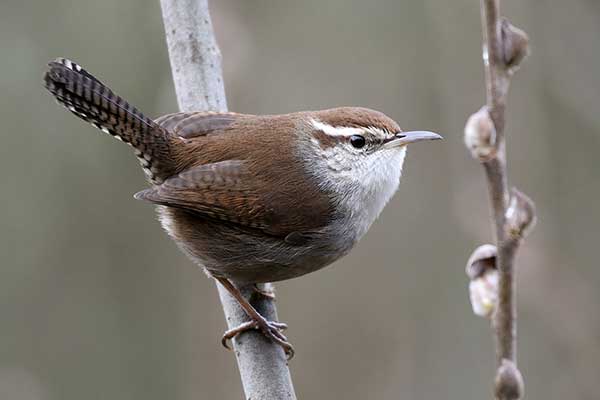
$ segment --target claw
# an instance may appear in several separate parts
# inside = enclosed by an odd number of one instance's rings
[[[273,321],[269,321],[259,314],[257,310],[253,307],[232,282],[225,278],[219,277],[214,277],[238,302],[250,319],[250,321],[245,322],[240,325],[225,332],[221,340],[222,345],[227,349],[231,349],[228,341],[240,333],[252,329],[260,329],[264,336],[282,347],[286,354],[287,360],[291,360],[295,352],[292,345],[288,341],[281,331],[287,329],[287,324]],[[260,293],[269,297],[275,295],[272,293],[266,293],[259,289],[255,285],[255,289]]]
[[[288,361],[292,359],[295,353],[293,346],[288,341],[285,335],[280,332],[288,328],[287,324],[264,319],[260,321],[248,321],[234,328],[227,330],[223,335],[221,341],[222,345],[229,350],[233,350],[229,343],[234,337],[243,332],[253,329],[260,329],[265,336],[282,347],[286,354]]]
[[[222,337],[221,342],[224,347],[229,350],[233,350],[233,348],[229,345],[229,341],[239,334],[245,331],[252,329],[256,329],[259,327],[255,321],[248,321],[234,328],[228,330],[224,333]]]

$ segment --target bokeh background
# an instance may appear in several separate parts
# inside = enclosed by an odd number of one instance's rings
[[[490,399],[495,356],[488,322],[471,314],[464,264],[474,246],[491,240],[486,190],[481,167],[469,157],[461,140],[464,122],[484,101],[478,1],[219,0],[210,2],[223,58],[230,110],[248,113],[278,113],[343,105],[360,105],[382,110],[408,129],[432,129],[445,135],[444,143],[414,145],[410,150],[400,191],[365,238],[351,254],[328,269],[277,285],[279,315],[292,326],[288,333],[298,352],[291,367],[297,393],[301,399]],[[135,201],[131,194],[145,187],[144,176],[130,150],[59,108],[42,87],[41,78],[46,62],[60,55],[75,59],[151,116],[174,112],[176,106],[158,1],[121,0],[1,0],[0,11],[1,224],[0,239],[0,398],[14,400],[127,399],[239,399],[242,392],[233,355],[220,347],[219,339],[225,325],[214,284],[186,259],[160,229],[151,206]],[[519,359],[529,399],[599,399],[600,364],[600,269],[598,264],[600,173],[600,87],[600,4],[596,0],[546,1],[506,0],[503,12],[531,36],[532,54],[514,80],[508,108],[508,146],[511,180],[538,203],[539,223],[521,251],[518,262],[519,312]]]

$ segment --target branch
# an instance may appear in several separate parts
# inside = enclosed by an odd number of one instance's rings
[[[161,5],[171,66],[180,111],[227,111],[227,106],[221,68],[221,55],[215,38],[209,13],[207,0],[161,0]],[[241,334],[233,340],[233,344],[245,394],[247,399],[296,399],[285,355],[281,347],[268,340],[258,330]],[[248,320],[246,315],[225,289],[217,284],[224,312],[229,328],[235,327]],[[261,295],[252,305],[268,320],[278,320],[274,301]],[[253,287],[239,287],[247,299],[254,293]]]
[[[523,396],[523,379],[517,367],[516,348],[517,332],[515,262],[516,253],[523,239],[535,222],[534,204],[528,197],[513,188],[509,194],[508,186],[505,135],[504,136],[506,101],[511,78],[528,52],[528,39],[525,33],[513,26],[506,20],[500,18],[499,5],[500,0],[481,0],[481,12],[483,32],[483,56],[485,67],[486,89],[486,105],[470,117],[465,128],[465,144],[475,158],[481,162],[485,170],[492,212],[492,222],[495,232],[496,246],[484,245],[475,250],[467,265],[467,273],[471,279],[470,290],[474,313],[492,318],[496,347],[496,367],[495,394],[497,399],[518,400]]]

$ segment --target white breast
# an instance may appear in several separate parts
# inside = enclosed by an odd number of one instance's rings
[[[351,192],[347,200],[346,206],[353,210],[353,218],[357,236],[359,240],[367,231],[380,214],[385,206],[397,191],[401,177],[402,167],[406,152],[406,148],[401,149],[395,149],[388,152],[382,152],[381,157],[386,159],[377,160],[367,171],[361,178],[361,182],[357,185],[357,189]]]

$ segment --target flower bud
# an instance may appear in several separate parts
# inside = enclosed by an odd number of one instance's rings
[[[497,400],[517,400],[522,398],[524,390],[524,384],[522,375],[516,366],[512,361],[503,358],[501,365],[498,369],[495,379],[495,395]]]
[[[505,213],[506,227],[508,235],[514,239],[519,239],[525,237],[535,225],[536,221],[535,210],[535,206],[532,200],[527,196],[513,187],[511,194],[509,205]]]
[[[464,135],[465,146],[470,150],[472,156],[480,161],[486,161],[494,157],[496,153],[496,132],[494,124],[489,114],[487,107],[485,106],[478,111],[470,116],[465,126]]]
[[[503,19],[501,23],[501,33],[503,57],[507,70],[510,74],[514,73],[519,67],[521,63],[529,53],[529,47],[528,45],[529,39],[526,33],[513,25],[508,20]]]
[[[484,244],[475,249],[467,262],[466,271],[467,276],[472,280],[473,280],[481,276],[489,270],[496,269],[496,264],[497,250],[496,246],[489,244]]]
[[[498,291],[499,273],[496,267],[497,250],[495,246],[488,244],[477,247],[469,259],[466,268],[466,273],[470,279],[469,286],[469,295],[473,311],[476,315],[488,318],[492,316],[496,308],[498,300]]]

